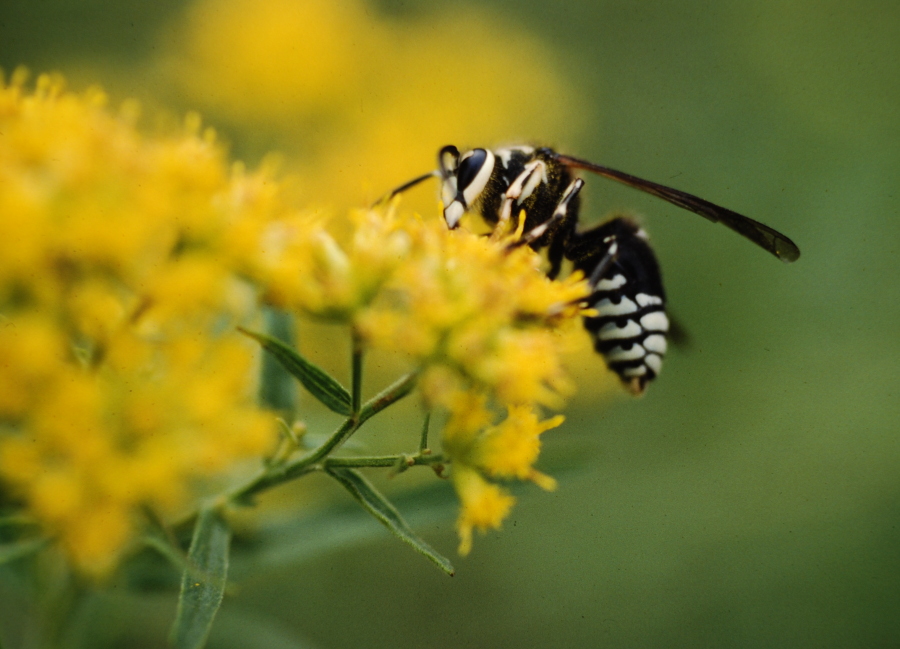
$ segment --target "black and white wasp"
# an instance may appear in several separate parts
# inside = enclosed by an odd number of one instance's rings
[[[494,150],[476,148],[461,154],[455,146],[443,146],[438,155],[439,168],[405,183],[388,194],[384,201],[430,178],[440,177],[444,217],[449,227],[455,229],[466,211],[478,212],[488,224],[503,231],[524,216],[523,236],[511,246],[529,245],[536,250],[546,249],[550,279],[557,277],[566,258],[588,278],[593,293],[585,301],[597,314],[584,318],[584,326],[592,335],[595,349],[634,394],[640,394],[660,372],[670,326],[659,265],[643,229],[633,220],[621,216],[581,232],[578,228],[579,194],[585,181],[573,176],[573,170],[585,170],[646,192],[715,222],[720,222],[787,263],[799,259],[799,249],[789,238],[764,224],[690,194],[542,147],[516,146]]]

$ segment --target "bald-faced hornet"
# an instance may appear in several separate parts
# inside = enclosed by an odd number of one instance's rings
[[[578,231],[579,193],[585,182],[573,176],[573,170],[585,170],[639,189],[732,229],[785,262],[792,262],[799,258],[799,249],[790,239],[766,225],[695,196],[545,148],[516,146],[494,150],[476,148],[461,154],[454,145],[442,147],[438,156],[439,169],[418,177],[391,191],[384,201],[432,177],[440,177],[444,217],[449,227],[455,229],[466,211],[478,212],[496,231],[504,231],[524,217],[523,235],[511,246],[528,245],[537,251],[546,249],[551,279],[557,277],[566,258],[588,278],[592,293],[586,302],[597,313],[584,318],[584,325],[593,337],[594,347],[634,394],[642,394],[648,382],[658,376],[666,350],[670,323],[665,310],[665,296],[659,266],[643,229],[630,218],[618,217],[584,231]]]

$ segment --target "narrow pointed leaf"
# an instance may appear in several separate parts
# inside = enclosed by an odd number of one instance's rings
[[[193,566],[186,560],[185,556],[169,543],[167,539],[154,535],[149,534],[144,536],[142,540],[145,546],[153,550],[167,561],[175,568],[182,573],[193,570]],[[194,576],[199,577],[195,570]]]
[[[172,634],[173,645],[178,649],[200,649],[205,645],[216,614],[222,601],[227,577],[230,529],[215,509],[204,509],[198,515],[188,557],[192,567],[183,574],[177,614]]]
[[[148,507],[145,511],[146,517],[146,530],[141,540],[145,546],[152,549],[165,559],[179,572],[192,571],[192,575],[196,578],[201,576],[200,572],[196,570],[174,537],[166,528],[154,511]]]
[[[256,340],[268,352],[316,398],[327,407],[338,414],[348,416],[352,415],[352,402],[350,393],[336,380],[316,365],[304,358],[296,351],[277,339],[265,335],[240,328],[241,332]]]
[[[49,541],[45,538],[37,538],[6,544],[0,544],[0,565],[20,559],[35,553],[44,548]]]
[[[454,569],[449,560],[441,555],[417,535],[413,531],[403,519],[394,506],[361,474],[353,469],[339,468],[334,467],[326,469],[328,473],[350,492],[353,496],[364,508],[384,525],[396,536],[437,565],[442,570],[451,577],[454,573]]]
[[[264,354],[261,364],[259,394],[261,406],[290,415],[296,411],[296,383],[294,378],[272,354]],[[266,334],[292,347],[296,347],[293,331],[293,319],[289,313],[273,308],[262,308]]]
[[[356,500],[345,499],[318,508],[309,508],[288,519],[260,521],[255,530],[254,545],[234,547],[231,556],[229,574],[238,581],[274,570],[283,570],[286,566],[301,565],[349,548],[359,548],[371,544],[383,534],[382,527],[372,524],[371,515],[360,506]],[[459,504],[451,487],[444,481],[433,481],[394,496],[392,502],[396,508],[407,513],[404,517],[408,524],[415,529],[425,528],[440,529],[446,535],[446,521],[452,519]]]

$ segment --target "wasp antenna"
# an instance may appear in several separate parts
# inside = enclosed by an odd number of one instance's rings
[[[371,205],[373,208],[383,204],[389,201],[397,195],[411,188],[432,177],[440,177],[440,172],[435,170],[422,175],[411,180],[383,195]]]
[[[629,174],[573,157],[557,154],[556,159],[562,164],[569,167],[588,171],[653,195],[686,210],[693,212],[714,222],[720,222],[787,263],[795,261],[800,257],[800,251],[796,244],[783,234],[757,221],[688,193],[633,176]]]

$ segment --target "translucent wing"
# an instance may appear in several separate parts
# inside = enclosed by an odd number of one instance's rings
[[[616,170],[573,157],[557,154],[557,160],[562,164],[572,168],[582,169],[619,182],[651,194],[689,211],[696,213],[714,222],[720,222],[771,253],[786,263],[796,261],[801,254],[797,245],[786,236],[764,224],[693,195],[621,172]]]

